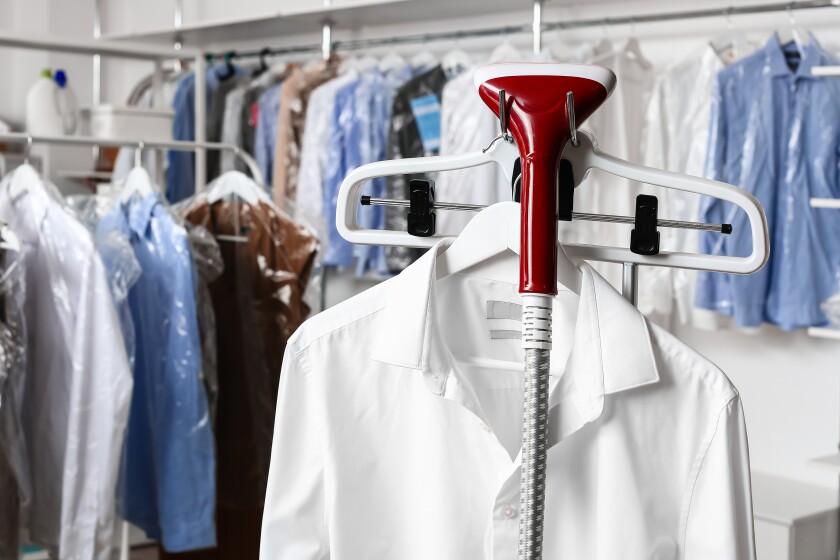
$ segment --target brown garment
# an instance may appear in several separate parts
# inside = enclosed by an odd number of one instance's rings
[[[309,231],[267,204],[261,202],[254,206],[234,200],[209,204],[200,196],[195,203],[184,209],[184,216],[190,222],[204,227],[219,239],[225,271],[210,286],[216,320],[218,385],[219,389],[215,435],[217,451],[217,502],[219,506],[246,511],[263,507],[269,469],[276,403],[281,366],[287,340],[307,317],[309,309],[303,299],[317,250],[318,239]],[[219,236],[240,237],[244,242],[231,241]]]
[[[307,105],[310,94],[317,87],[336,76],[338,65],[338,58],[332,58],[305,69],[295,68],[284,81],[281,87],[279,111],[272,183],[274,201],[281,209],[287,199],[295,200],[300,159],[300,152],[304,128]]]

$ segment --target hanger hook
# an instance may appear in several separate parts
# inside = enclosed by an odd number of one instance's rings
[[[794,3],[792,2],[788,4],[786,8],[788,15],[791,28],[795,28],[796,26],[796,18],[794,12]]]
[[[567,107],[567,112],[571,137],[571,142],[574,147],[579,147],[580,142],[577,136],[576,123],[574,105],[574,95],[572,91],[568,91],[566,95]]]
[[[145,145],[144,141],[140,140],[137,147],[135,151],[135,167],[142,167],[142,153],[144,149]]]
[[[508,131],[508,117],[507,106],[506,91],[503,89],[499,89],[499,113],[501,136],[508,142],[512,142],[512,137]]]
[[[733,9],[734,7],[730,6],[724,9],[723,14],[725,18],[726,24],[730,32],[734,30],[734,25],[732,17]]]
[[[601,27],[603,36],[603,39],[609,39],[608,29],[609,19],[610,18],[604,18],[601,23]]]
[[[637,32],[636,23],[636,17],[631,15],[630,22],[631,27],[630,31],[631,37],[632,38],[636,37],[636,30]]]
[[[24,150],[24,164],[29,165],[30,159],[31,150],[33,143],[33,138],[31,135],[27,135],[26,144]]]

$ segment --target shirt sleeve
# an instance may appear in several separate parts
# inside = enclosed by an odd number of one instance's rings
[[[284,358],[278,398],[271,461],[262,529],[260,560],[326,560],[330,558],[325,503],[323,437],[321,417],[317,412],[320,408],[316,400],[315,382],[304,357],[294,354],[294,343],[287,346]]]
[[[755,551],[748,446],[745,422],[740,398],[736,396],[721,411],[707,448],[700,456],[701,462],[688,505],[685,536],[685,560],[702,560],[714,558],[718,560],[755,560]]]
[[[113,532],[117,477],[133,382],[126,355],[116,311],[110,293],[106,272],[98,255],[92,248],[82,278],[72,343],[73,369],[65,465],[62,487],[60,549],[62,557],[106,560],[110,555]]]

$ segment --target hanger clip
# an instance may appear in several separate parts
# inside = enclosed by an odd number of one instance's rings
[[[640,255],[655,255],[659,254],[660,244],[660,233],[657,228],[658,226],[658,197],[649,195],[637,195],[636,202],[635,227],[631,232],[630,251]]]
[[[574,106],[574,95],[572,91],[568,91],[566,95],[567,105],[567,114],[569,126],[571,143],[575,147],[580,147],[580,141],[577,136],[576,121]]]
[[[409,197],[410,201],[410,208],[407,216],[408,226],[408,233],[413,236],[422,237],[432,237],[435,233],[436,218],[434,208],[434,182],[426,179],[420,180],[411,180],[409,187],[410,193]]]

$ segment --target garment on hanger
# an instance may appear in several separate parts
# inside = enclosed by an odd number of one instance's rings
[[[440,146],[440,101],[444,85],[450,77],[441,64],[415,77],[402,86],[396,93],[392,110],[389,138],[388,159],[411,158],[438,154]],[[415,260],[422,252],[416,249],[403,247],[386,247],[386,254],[388,266],[391,272],[398,273]],[[429,177],[421,175],[388,176],[386,184],[387,198],[408,200],[410,181],[414,179],[428,179]],[[385,209],[386,221],[386,229],[402,231],[407,230],[407,213],[406,209],[389,207]]]
[[[341,59],[333,57],[325,61],[320,61],[306,68],[295,68],[285,81],[282,87],[280,107],[277,119],[275,150],[273,158],[276,163],[272,170],[272,174],[266,175],[266,181],[270,180],[273,187],[273,197],[277,206],[283,209],[286,199],[296,200],[301,147],[306,119],[308,100],[313,90],[336,76]]]
[[[30,469],[22,416],[23,399],[26,381],[26,332],[24,318],[25,293],[23,253],[9,246],[8,239],[17,237],[6,224],[0,226],[0,238],[4,247],[0,251],[0,486],[3,490],[0,494],[0,560],[16,560],[20,554],[21,511],[31,505],[31,486]]]
[[[448,82],[443,89],[441,102],[441,142],[440,155],[452,155],[478,151],[487,148],[500,131],[498,118],[491,113],[480,98],[473,83],[473,71],[467,71]],[[484,165],[471,168],[440,173],[436,177],[436,199],[447,202],[487,205],[511,199],[512,188],[510,182],[499,172],[497,166]],[[473,216],[470,212],[441,211],[436,214],[436,229],[438,233],[458,235]]]
[[[717,73],[727,65],[749,54],[754,50],[742,35],[727,34],[727,53],[718,52],[713,45],[714,41],[705,44],[702,53],[670,67],[659,74],[645,116],[643,146],[644,164],[650,167],[703,177],[708,138],[711,98]],[[697,271],[642,266],[639,271],[638,306],[645,315],[653,314],[666,323],[673,317],[682,324],[689,324],[703,328],[717,328],[723,326],[721,315],[693,306]],[[649,192],[659,198],[659,216],[673,220],[696,221],[701,195],[670,189],[656,189]],[[661,249],[670,251],[697,252],[699,240],[697,231],[664,227],[661,231]]]
[[[643,155],[641,150],[644,119],[644,109],[648,106],[655,78],[655,72],[650,62],[640,53],[635,39],[631,39],[623,46],[614,49],[608,41],[596,46],[592,63],[608,68],[616,74],[617,84],[610,98],[588,119],[582,128],[593,132],[604,152],[634,163],[642,163]],[[574,211],[581,212],[634,216],[636,196],[642,192],[642,186],[638,183],[610,176],[597,169],[591,172],[586,180],[574,192]],[[562,242],[624,247],[629,246],[631,225],[581,221],[572,223],[559,222],[559,235]],[[595,263],[595,268],[616,287],[621,286],[621,266],[613,263]]]
[[[517,557],[523,381],[517,284],[518,259],[507,259],[511,283],[487,279],[480,270],[436,279],[438,254],[449,244],[445,239],[403,273],[310,319],[290,338],[283,364],[261,546],[262,557],[283,560],[303,557],[481,559]],[[580,297],[565,289],[555,296],[549,406],[547,481],[544,557],[602,559],[663,557],[755,559],[746,431],[739,395],[721,370],[661,329],[652,324],[585,263]],[[514,328],[516,337],[491,336]]]
[[[265,202],[251,205],[234,198],[210,204],[205,196],[199,195],[181,210],[187,221],[201,226],[219,239],[224,265],[224,272],[210,287],[217,323],[220,394],[216,433],[219,464],[217,477],[219,504],[242,509],[262,507],[268,470],[276,392],[285,342],[310,313],[302,298],[308,282],[318,242],[311,233]]]
[[[221,81],[214,90],[208,108],[208,114],[206,123],[206,136],[208,142],[221,142],[225,117],[227,97],[233,90],[248,80],[245,70],[238,67],[237,68],[236,75]],[[206,155],[207,175],[208,182],[212,181],[221,174],[220,164],[221,152],[217,150],[208,150]]]
[[[99,222],[98,233],[117,231],[129,236],[143,273],[128,295],[138,344],[134,375],[135,381],[123,460],[118,501],[121,517],[144,530],[149,537],[161,541],[168,550],[179,551],[209,547],[215,544],[214,508],[216,492],[214,448],[206,394],[201,378],[201,344],[196,312],[195,273],[187,232],[174,221],[156,193],[121,201]]]
[[[62,558],[109,558],[113,540],[115,488],[132,388],[132,378],[105,268],[95,247],[93,239],[31,167],[24,164],[4,179],[0,189],[0,220],[7,222],[20,239],[24,255],[24,320],[27,328],[26,377],[22,418],[32,480],[32,497],[25,521],[30,540]]]
[[[338,91],[335,99],[334,118],[328,151],[329,155],[324,181],[324,206],[329,234],[329,245],[324,255],[324,263],[333,266],[352,266],[355,260],[357,275],[361,276],[369,272],[388,275],[383,249],[366,246],[355,247],[341,237],[335,224],[336,206],[339,189],[348,172],[361,165],[385,159],[392,106],[395,90],[411,78],[412,70],[408,64],[383,72],[376,68],[363,72],[357,80]],[[359,219],[367,228],[381,229],[384,224],[384,213],[380,207],[368,207],[360,210]],[[385,180],[378,177],[363,187],[364,194],[379,197],[385,195]]]
[[[328,250],[329,242],[327,219],[324,209],[324,175],[328,165],[328,152],[324,147],[329,145],[333,122],[333,113],[337,92],[350,83],[358,79],[358,73],[353,69],[314,89],[310,97],[306,117],[301,149],[300,166],[295,200],[296,204],[295,213],[296,219],[312,228],[317,232],[320,242],[322,255]]]
[[[166,198],[171,203],[177,202],[193,194],[197,187],[195,183],[195,153],[171,151],[168,154],[168,162],[166,182]],[[195,75],[191,72],[181,80],[176,91],[173,106],[175,113],[173,124],[173,140],[195,141]],[[218,64],[207,69],[205,76],[206,92],[206,106],[210,107],[216,89],[228,72],[227,64]],[[243,71],[234,66],[234,72],[238,73]]]
[[[271,86],[260,95],[258,102],[258,114],[254,145],[254,158],[261,173],[268,186],[270,187],[274,169],[275,153],[275,145],[277,137],[277,131],[279,124],[278,117],[280,113],[281,91],[283,83],[278,83]]]
[[[698,277],[696,303],[701,307],[732,316],[738,327],[756,327],[766,321],[786,330],[828,324],[819,304],[835,292],[840,261],[840,245],[829,240],[840,239],[840,220],[810,207],[810,198],[840,198],[840,180],[837,169],[840,158],[840,83],[811,75],[815,66],[839,64],[837,60],[825,52],[812,35],[798,63],[789,63],[785,53],[795,45],[781,45],[775,33],[761,50],[718,73],[711,106],[711,125],[706,173],[708,177],[739,186],[757,197],[766,211],[773,250],[767,265],[755,274],[743,276],[701,272]],[[733,223],[733,234],[726,236],[701,235],[701,250],[708,253],[741,256],[749,254],[752,241],[744,216],[722,200],[702,200],[699,221]]]

